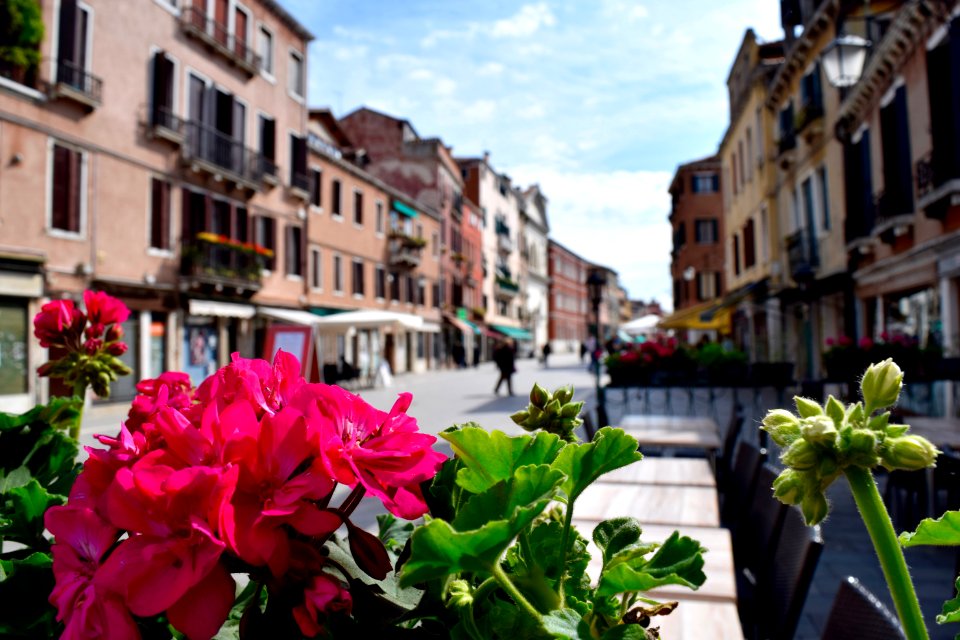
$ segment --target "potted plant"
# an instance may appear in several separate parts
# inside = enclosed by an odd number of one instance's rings
[[[33,86],[36,81],[37,70],[40,62],[40,48],[45,32],[41,8],[37,0],[6,0],[0,4],[0,75],[6,76],[19,83]]]

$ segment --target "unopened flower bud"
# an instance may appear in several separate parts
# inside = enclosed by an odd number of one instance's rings
[[[886,439],[881,455],[882,465],[891,470],[895,469],[914,470],[926,468],[934,465],[939,452],[933,444],[923,437],[915,435],[905,435],[900,437]]]
[[[775,479],[773,484],[774,496],[779,500],[785,504],[791,505],[798,504],[805,494],[805,482],[801,473],[792,469],[786,469]]]
[[[114,356],[121,356],[127,351],[128,347],[126,343],[122,342],[115,342],[107,345],[107,352]]]
[[[584,404],[581,400],[581,402],[566,404],[562,406],[560,414],[562,418],[576,418],[582,410]]]
[[[105,337],[105,341],[110,342],[114,342],[120,340],[124,337],[124,330],[120,324],[112,324],[107,330]]]
[[[848,442],[848,452],[849,462],[858,466],[866,468],[871,468],[875,466],[879,459],[877,451],[877,438],[875,433],[869,430],[861,429],[856,429],[851,432]]]
[[[861,380],[861,392],[868,407],[875,408],[884,408],[892,406],[897,402],[902,387],[903,373],[899,367],[890,357],[889,358],[880,363],[870,365]]]
[[[90,323],[85,330],[84,335],[89,339],[93,339],[100,338],[103,333],[104,327],[101,323]]]
[[[814,400],[798,396],[797,395],[794,399],[797,410],[797,412],[801,418],[807,418],[822,415],[824,414],[823,408],[816,402]]]
[[[820,523],[826,516],[828,512],[828,505],[823,492],[815,491],[805,495],[800,504],[805,521],[808,526],[812,526]]]
[[[473,601],[473,595],[472,590],[469,584],[466,580],[459,579],[450,581],[447,590],[447,605],[456,608],[465,607],[471,605]]]
[[[510,418],[518,425],[523,425],[525,421],[529,418],[529,412],[525,410],[520,410],[511,415]]]
[[[559,401],[562,405],[570,402],[573,398],[574,394],[574,388],[570,385],[566,385],[555,390],[553,394],[553,398]]]
[[[801,439],[797,439],[783,453],[780,458],[784,464],[792,469],[801,471],[811,469],[818,464],[818,454],[815,448],[808,441]]]
[[[560,413],[560,403],[555,399],[547,403],[544,409],[544,413],[550,416],[558,416]]]
[[[833,447],[836,441],[837,435],[837,429],[832,419],[823,415],[804,420],[801,424],[800,429],[803,439],[812,444],[827,447]]]
[[[49,361],[37,367],[37,375],[41,377],[49,376],[53,369],[55,365],[55,361]]]
[[[85,352],[89,355],[93,355],[100,350],[103,345],[102,340],[95,338],[90,338],[84,342],[83,347]]]
[[[800,421],[795,415],[788,411],[781,409],[776,409],[768,412],[762,422],[762,429],[769,433],[772,439],[781,447],[786,447],[800,436]]]
[[[542,409],[545,406],[549,399],[549,395],[546,389],[539,384],[535,383],[530,393],[530,403]]]

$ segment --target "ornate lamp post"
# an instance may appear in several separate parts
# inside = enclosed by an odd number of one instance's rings
[[[606,284],[606,279],[599,269],[594,268],[589,271],[586,282],[595,320],[594,329],[594,335],[596,342],[596,349],[600,348],[602,336],[600,317],[600,307],[603,297],[603,290]],[[605,392],[601,384],[600,373],[600,362],[598,357],[594,367],[597,404],[597,429],[606,426],[608,422],[605,405]]]

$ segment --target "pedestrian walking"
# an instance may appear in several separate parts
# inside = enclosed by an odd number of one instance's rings
[[[548,367],[548,359],[552,352],[552,348],[549,342],[546,342],[542,347],[542,360],[544,368]]]
[[[494,351],[493,356],[494,361],[499,371],[499,377],[494,390],[495,395],[499,395],[499,390],[502,384],[506,382],[508,394],[513,397],[512,384],[512,376],[515,371],[515,351],[509,339],[498,344]]]

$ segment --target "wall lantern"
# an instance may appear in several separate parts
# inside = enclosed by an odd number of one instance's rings
[[[858,82],[861,76],[869,47],[871,43],[867,40],[861,37],[853,35],[843,35],[831,42],[823,51],[821,55],[821,62],[828,81],[832,86],[840,88],[852,86]]]

